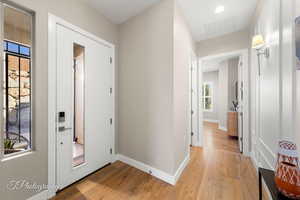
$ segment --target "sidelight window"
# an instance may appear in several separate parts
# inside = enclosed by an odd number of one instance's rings
[[[32,128],[31,124],[32,120],[32,104],[31,100],[32,88],[31,84],[32,72],[32,29],[33,15],[19,8],[16,8],[2,3],[2,9],[4,12],[3,18],[1,21],[3,29],[2,39],[3,47],[3,54],[2,73],[3,71],[2,82],[3,88],[2,92],[3,106],[2,124],[3,130],[2,143],[4,147],[3,155],[9,155],[30,150],[32,149]]]

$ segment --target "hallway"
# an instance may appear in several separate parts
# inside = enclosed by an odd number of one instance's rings
[[[204,122],[204,148],[205,168],[204,176],[202,178],[202,185],[201,183],[198,199],[210,199],[215,200],[219,199],[226,200],[252,200],[258,198],[258,186],[256,172],[250,160],[239,153],[238,142],[237,140],[227,136],[226,132],[219,130],[217,123]]]
[[[191,157],[190,162],[177,183],[174,187],[119,161],[114,163],[67,188],[59,193],[53,200],[70,199],[86,199],[90,200],[99,199],[144,199],[183,200],[187,199],[230,200],[252,200],[258,198],[258,187],[256,174],[250,160],[238,153],[238,148],[237,141],[229,139],[224,132],[218,130],[216,124],[210,123],[204,123],[205,137],[205,144],[203,149],[195,147],[191,148]]]

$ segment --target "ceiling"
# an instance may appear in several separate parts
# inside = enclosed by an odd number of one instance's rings
[[[218,57],[210,59],[204,60],[202,62],[201,69],[202,67],[202,72],[207,72],[218,71],[220,66],[220,63],[223,61],[228,60],[233,58],[237,58],[240,56],[237,54],[232,54],[234,55],[230,55]]]
[[[213,63],[206,65],[202,65],[202,72],[212,72],[220,70],[219,69],[219,63]]]
[[[215,37],[241,30],[246,28],[250,23],[251,18],[255,11],[257,0],[178,0],[178,1],[184,12],[186,18],[190,26],[193,36],[196,41],[199,41]],[[225,9],[223,13],[215,14],[215,9],[219,6],[224,6]]]
[[[189,25],[194,39],[198,41],[220,36],[226,34],[245,29],[249,24],[252,17],[255,11],[256,5],[258,0],[177,0],[183,11]],[[121,24],[130,18],[138,14],[155,3],[161,0],[124,0],[120,1],[114,0],[82,0],[98,10],[101,13],[113,22],[117,24]],[[219,6],[224,6],[224,12],[215,15],[215,9]]]
[[[120,0],[122,1],[114,0],[82,0],[89,4],[93,7],[94,7],[102,14],[114,23],[116,24],[120,24],[124,22],[130,18],[138,14],[147,8],[160,0]]]

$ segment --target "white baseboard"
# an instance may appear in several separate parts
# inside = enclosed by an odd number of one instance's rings
[[[55,189],[49,189],[48,187],[48,194],[47,192],[48,197],[47,195],[48,198],[46,199],[50,199],[54,197],[55,195],[56,197],[56,194],[57,190]]]
[[[128,157],[120,154],[116,154],[113,160],[119,160],[146,173],[150,174],[155,177],[159,179],[172,185],[175,185],[184,170],[188,164],[190,159],[189,155],[183,160],[179,167],[176,171],[175,175],[172,175],[155,168],[141,162]],[[46,190],[26,200],[46,200],[56,195],[54,194],[55,195],[49,193],[48,190]]]
[[[172,185],[175,185],[185,167],[186,167],[189,161],[189,156],[183,161],[178,169],[175,174],[176,175],[172,175],[155,168],[150,166],[146,164],[128,157],[120,154],[116,155],[117,159],[127,164],[151,175],[159,179]]]
[[[28,200],[47,200],[48,198],[48,190],[45,190],[27,199]]]
[[[250,154],[250,159],[253,165],[257,172],[258,172],[258,164],[254,154],[254,151],[251,151]]]
[[[118,156],[119,158],[119,154],[115,153],[117,154],[113,154],[111,160],[112,163],[116,162],[118,159],[119,161]]]
[[[129,165],[147,173],[168,183],[174,185],[174,177],[171,175],[158,169],[152,167],[139,161],[137,161],[133,159],[123,155],[119,154],[117,156],[118,160],[119,160]]]
[[[272,152],[271,148],[260,138],[259,139],[259,144],[258,148],[259,158],[259,162],[262,167],[265,167],[274,170],[274,163],[276,163],[276,154]]]
[[[203,119],[204,122],[219,123],[219,120],[209,119]]]
[[[191,145],[194,147],[202,147],[202,144],[199,142],[195,142],[195,143]]]
[[[217,128],[223,131],[227,131],[227,128],[223,126],[220,126]]]
[[[190,160],[190,156],[188,155],[183,161],[177,170],[174,177],[174,181],[175,181],[174,185],[176,184],[182,173],[188,164]]]

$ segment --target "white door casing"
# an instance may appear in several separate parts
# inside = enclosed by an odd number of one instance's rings
[[[244,88],[243,77],[243,65],[242,56],[239,57],[238,70],[238,134],[239,146],[240,152],[243,152],[243,105]]]
[[[250,138],[249,133],[250,132],[249,128],[250,124],[249,111],[249,89],[250,91],[249,84],[249,77],[250,77],[248,65],[248,49],[242,49],[236,51],[230,52],[214,55],[199,58],[199,63],[198,80],[202,82],[202,65],[203,61],[212,59],[216,58],[225,57],[240,56],[241,54],[243,66],[243,70],[241,75],[243,80],[243,89],[244,87],[243,98],[244,100],[243,103],[243,153],[246,157],[250,155],[250,151],[249,146],[250,145],[249,138]],[[201,104],[200,104],[198,104],[198,119],[200,123],[199,124],[199,141],[204,141],[203,128],[202,122],[203,116],[203,112]],[[201,88],[198,84],[198,95],[199,103],[200,103],[201,99],[201,94],[202,87]]]
[[[198,101],[197,108],[197,114],[198,120],[197,118],[198,124],[198,133],[197,137],[199,142],[199,146],[202,147],[203,147],[204,142],[203,119],[203,100],[202,95],[203,89],[202,85],[203,83],[203,79],[202,64],[202,60],[200,60],[199,59],[197,69],[198,67],[197,74],[198,75],[197,82],[197,87],[196,85],[197,91],[197,103]]]
[[[193,52],[191,56],[190,67],[190,74],[191,72],[190,79],[190,89],[191,103],[190,101],[191,107],[191,132],[192,132],[191,143],[192,146],[199,146],[200,143],[199,138],[199,124],[198,115],[199,111],[198,110],[198,106],[197,106],[199,102],[198,101],[198,63],[196,55]]]

